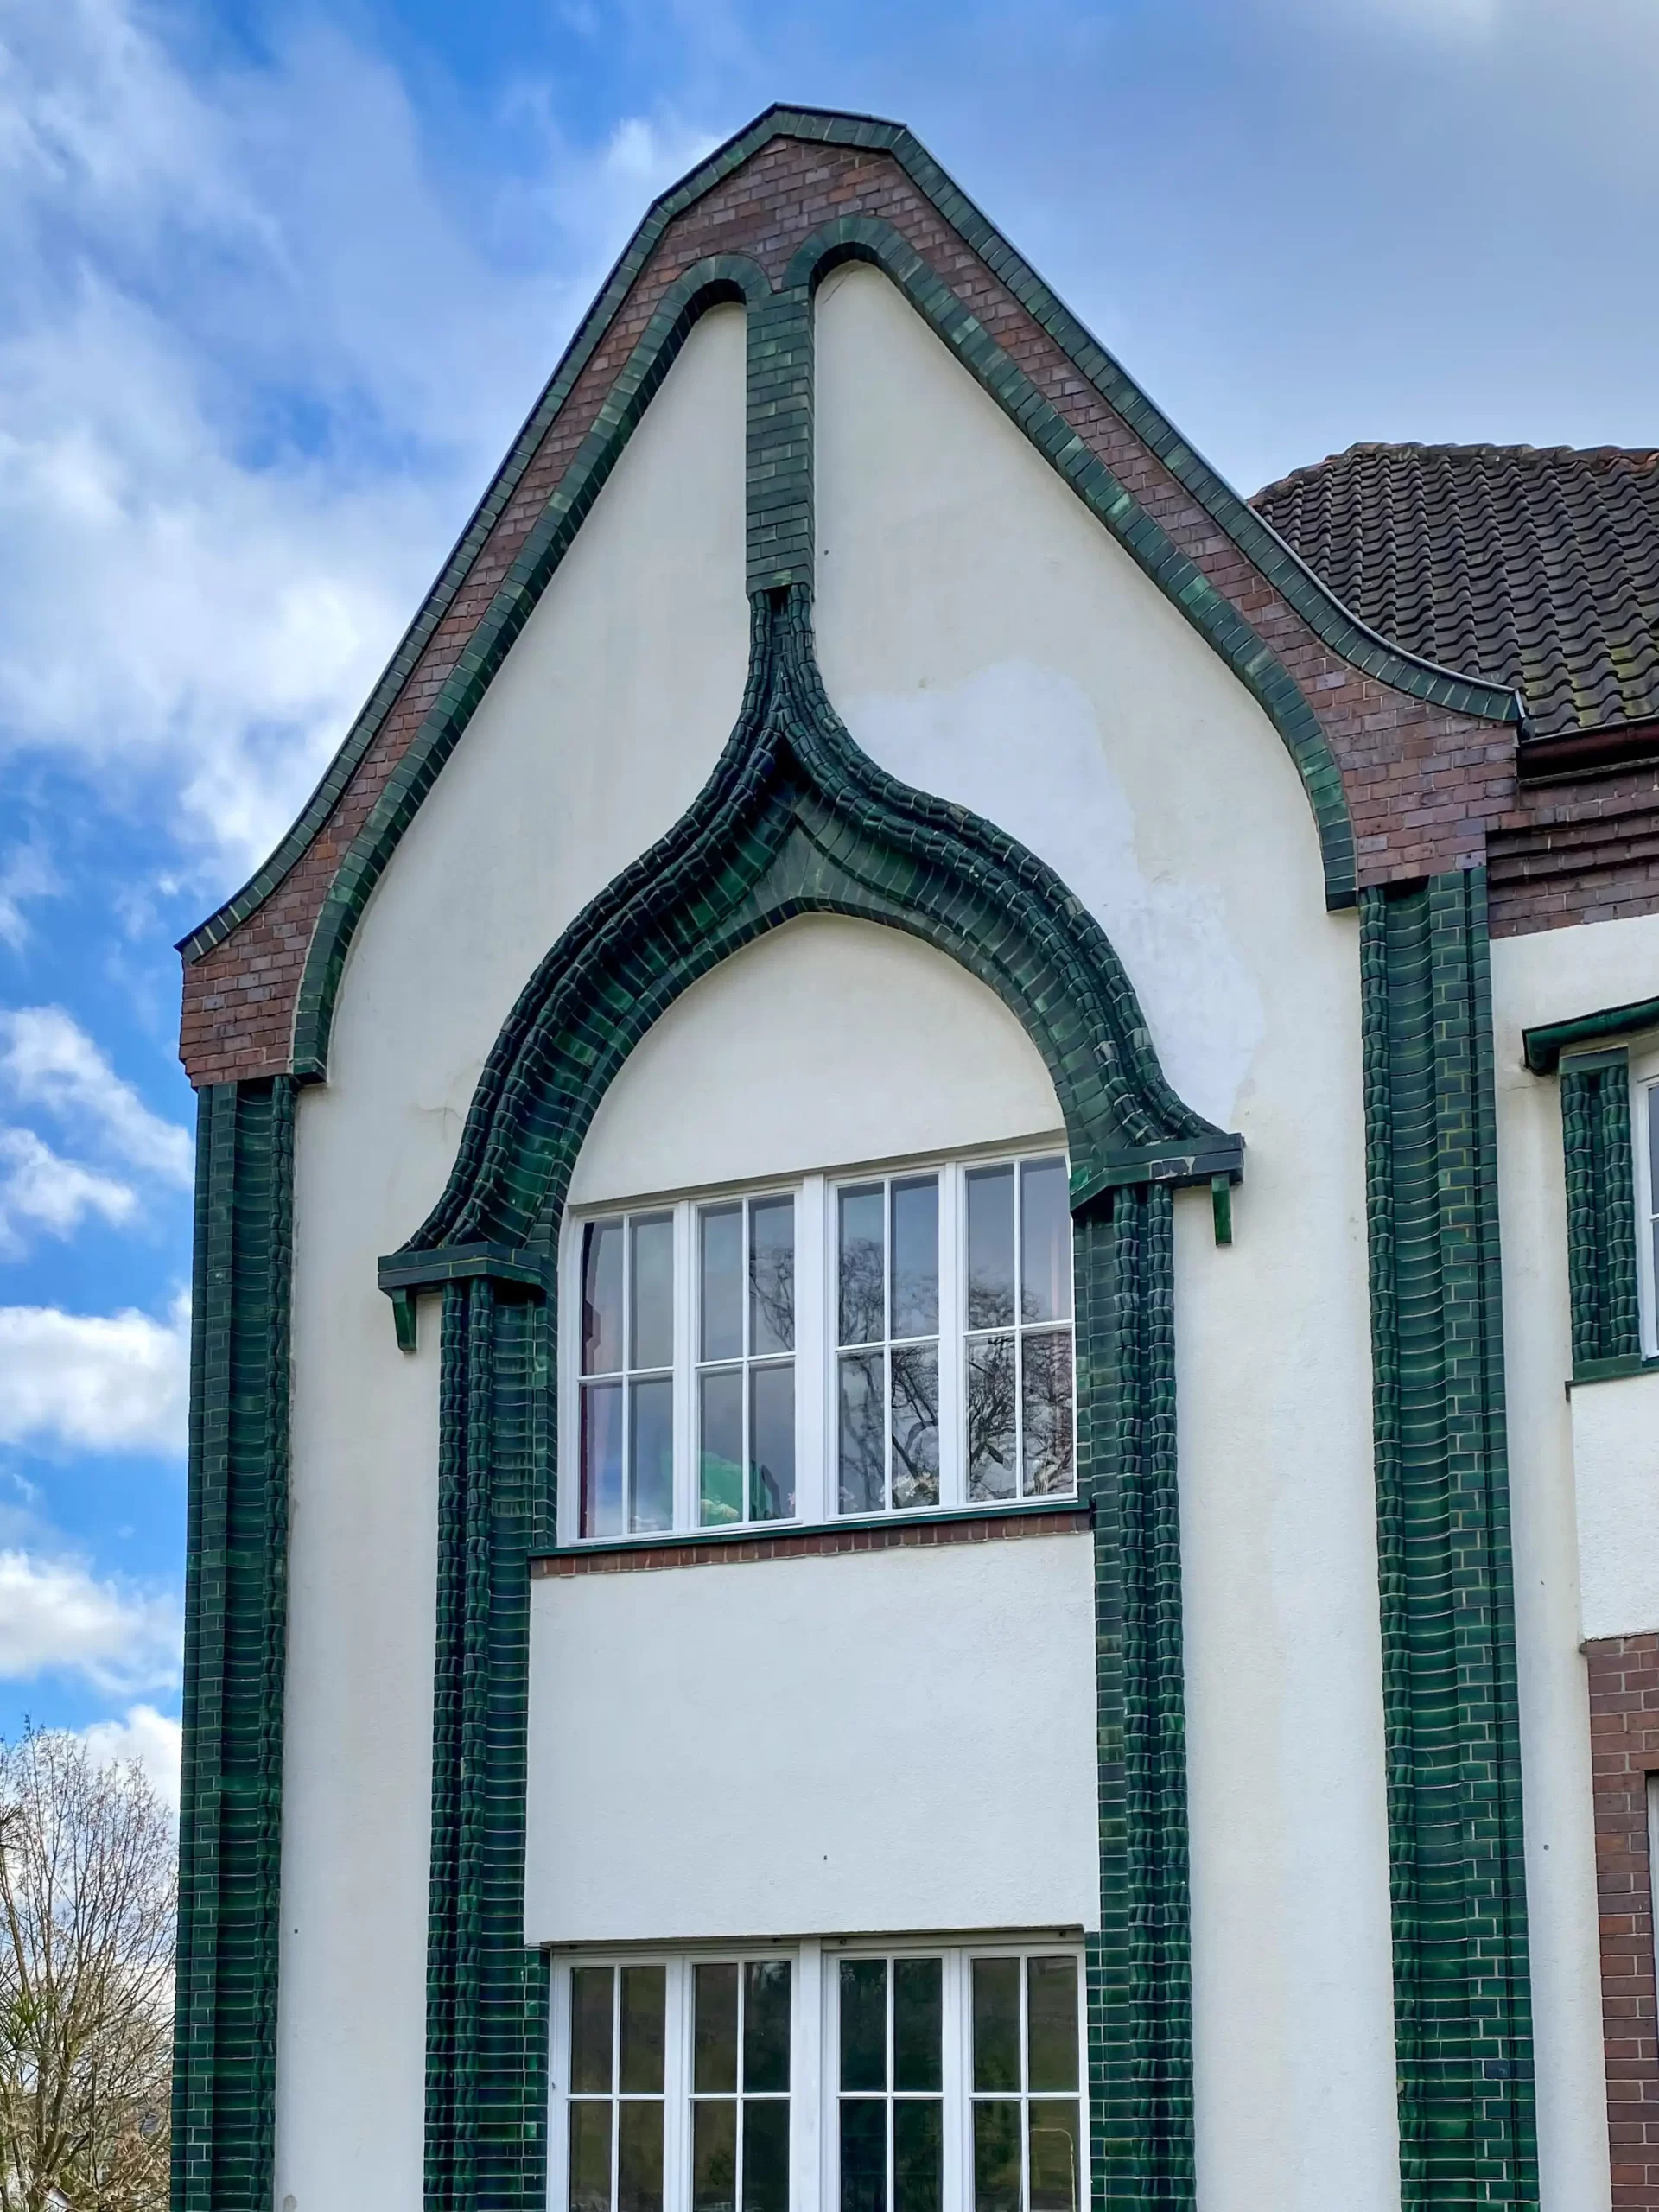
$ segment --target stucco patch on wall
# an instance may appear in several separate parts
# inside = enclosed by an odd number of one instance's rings
[[[849,729],[873,760],[916,787],[962,804],[995,820],[1050,864],[1099,921],[1126,966],[1150,1026],[1164,1071],[1179,1095],[1222,1127],[1234,1125],[1237,1096],[1266,1025],[1260,990],[1230,937],[1224,901],[1215,883],[1147,875],[1137,855],[1135,811],[1106,754],[1093,702],[1067,673],[1031,661],[997,662],[953,686],[902,694],[863,693],[837,702]]]

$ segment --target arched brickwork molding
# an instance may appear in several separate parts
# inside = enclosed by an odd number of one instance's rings
[[[633,1046],[683,989],[746,944],[806,912],[837,912],[906,930],[957,959],[1001,995],[1044,1055],[1062,1103],[1074,1162],[1080,1471],[1095,1516],[1098,1594],[1103,1929],[1089,1955],[1093,2130],[1101,2203],[1188,2203],[1192,2165],[1185,1770],[1173,1349],[1173,1187],[1238,1175],[1243,1145],[1183,1105],[1164,1080],[1130,983],[1098,925],[1051,870],[984,820],[899,785],[861,755],[830,709],[815,668],[804,592],[786,588],[756,594],[752,672],[739,725],[706,788],[680,823],[590,905],[542,963],[505,1024],[476,1092],[451,1180],[432,1216],[380,1272],[394,1299],[442,1293],[443,1387],[429,2022],[429,2203],[448,2207],[534,2203],[544,2171],[545,2014],[537,1965],[522,1950],[524,1688],[528,1656],[527,1552],[552,1534],[555,1257],[565,1195],[591,1117]]]

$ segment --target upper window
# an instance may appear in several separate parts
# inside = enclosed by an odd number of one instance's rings
[[[1659,1350],[1659,1077],[1641,1081],[1637,1091],[1639,1110],[1636,1132],[1637,1169],[1636,1180],[1644,1350],[1650,1356]]]
[[[566,1537],[589,1539],[1066,1496],[1075,1491],[1071,1243],[1066,1160],[1051,1152],[1011,1160],[942,1163],[893,1174],[805,1179],[794,1186],[606,1213],[574,1224],[565,1402],[577,1401],[565,1471]]]

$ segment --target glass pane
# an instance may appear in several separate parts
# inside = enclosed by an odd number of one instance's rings
[[[621,1968],[620,2084],[622,2092],[661,2094],[664,2086],[665,1969],[658,1965]]]
[[[1068,1203],[1068,1175],[1063,1157],[1022,1162],[1020,1205],[1021,1319],[1029,1321],[1070,1319],[1071,1310],[1072,1274],[1071,1221]]]
[[[700,1357],[705,1361],[736,1358],[742,1355],[743,1304],[742,1211],[741,1205],[702,1209],[700,1213]]]
[[[1027,1334],[1021,1340],[1023,1490],[1027,1496],[1071,1491],[1074,1487],[1072,1399],[1072,1345],[1070,1330]]]
[[[840,2107],[839,2154],[841,2212],[887,2212],[887,2104],[884,2099],[842,2099]]]
[[[1020,2212],[1020,2106],[1016,2101],[987,2101],[974,2104],[974,2212]]]
[[[571,1974],[572,2015],[571,2024],[571,2089],[574,2094],[609,2093],[613,2088],[613,1968],[575,1968]]]
[[[581,1532],[585,1536],[612,1536],[622,1532],[622,1385],[619,1383],[584,1384],[582,1392],[582,1471]]]
[[[623,1364],[622,1326],[623,1224],[620,1219],[586,1224],[583,1233],[583,1261],[582,1372],[587,1373],[619,1371]]]
[[[758,1521],[792,1517],[795,1511],[795,1408],[793,1365],[787,1364],[751,1370],[750,1446],[750,1516]]]
[[[885,1508],[884,1356],[878,1353],[842,1357],[839,1364],[839,1510],[842,1512],[879,1511]]]
[[[884,2090],[887,2086],[887,1961],[880,1960],[842,1960],[839,1965],[840,2086],[844,2090]]]
[[[891,1192],[893,1262],[891,1335],[895,1338],[931,1337],[938,1331],[938,1186],[937,1176],[894,1183]]]
[[[630,1367],[637,1370],[671,1367],[673,1358],[673,1223],[671,1215],[649,1216],[632,1221],[631,1336]]]
[[[790,2088],[791,1966],[785,1959],[750,1961],[744,1967],[743,2088],[746,2093],[785,2092]]]
[[[700,1519],[703,1526],[725,1525],[743,1519],[743,1375],[741,1368],[702,1376],[700,1381],[701,1409],[699,1455]]]
[[[988,1958],[972,1961],[974,2063],[973,2086],[976,2090],[1017,2090],[1020,2088],[1020,1961],[1016,1958]]]
[[[1013,1497],[1016,1490],[1016,1370],[1014,1338],[1005,1336],[969,1340],[967,1346],[967,1433],[969,1498],[975,1500]]]
[[[734,1963],[699,1964],[694,1969],[694,2091],[734,2092],[737,2085],[738,1967]]]
[[[932,1507],[939,1503],[938,1362],[936,1344],[895,1346],[891,1353],[893,1502],[896,1508]]]
[[[571,2212],[611,2212],[610,2165],[612,2106],[608,2100],[597,2103],[573,2103],[569,2108],[569,2202]]]
[[[969,1172],[967,1177],[968,1256],[967,1325],[970,1330],[1008,1326],[1014,1319],[1014,1169],[1009,1166]]]
[[[631,1478],[631,1529],[637,1531],[667,1530],[673,1522],[673,1385],[671,1376],[629,1384],[632,1395]]]
[[[899,2091],[938,2090],[942,2087],[942,1961],[937,1958],[902,1960],[894,1962],[893,2086]]]
[[[661,2212],[663,2199],[663,2153],[664,2107],[659,2100],[624,2103],[619,2107],[617,2212]]]
[[[794,1274],[795,1211],[793,1197],[753,1202],[750,1211],[750,1351],[758,1357],[794,1350]]]
[[[879,1185],[873,1187],[841,1191],[838,1195],[839,1343],[855,1344],[881,1341],[884,1334],[884,1192]]]
[[[896,2101],[893,2108],[893,2176],[894,2212],[938,2212],[942,2194],[942,2101],[931,2099],[918,2101]]]
[[[693,2154],[692,2212],[735,2212],[736,2177],[736,2103],[721,2100],[693,2103]]]
[[[1077,2212],[1079,2202],[1079,2107],[1076,2101],[1032,2101],[1029,2106],[1030,2212]]]
[[[789,2212],[789,2130],[790,2106],[786,2098],[745,2101],[744,2111],[742,2212]]]
[[[1075,2090],[1078,2089],[1077,1961],[1071,1955],[1051,1955],[1027,1959],[1027,2086],[1031,2091]]]

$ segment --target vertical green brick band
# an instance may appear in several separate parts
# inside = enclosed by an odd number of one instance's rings
[[[1642,1351],[1638,1308],[1633,1154],[1628,1055],[1621,1050],[1560,1058],[1560,1077],[1567,1192],[1569,1281],[1573,1356],[1575,1372],[1597,1360],[1639,1359]]]
[[[1102,1929],[1086,1942],[1091,2165],[1095,2212],[1143,2206],[1192,2207],[1194,2198],[1189,1890],[1180,1562],[1175,1426],[1173,1194],[1166,1185],[1121,1190],[1077,1218],[1076,1241],[1080,1487],[1094,1508]]]
[[[551,1465],[547,1424],[546,1317],[537,1305],[477,1278],[449,1284],[442,1291],[441,1410],[426,2080],[425,2204],[430,2208],[526,2208],[545,2202],[546,1963],[523,1944],[530,1554],[549,1534],[541,1471]]]
[[[192,1351],[172,2190],[174,2212],[269,2212],[272,2181],[283,1671],[286,1628],[289,1303],[295,1084],[285,1077],[204,1090],[199,1102]]]
[[[1399,894],[1361,893],[1362,947],[1376,1456],[1403,2208],[1536,2205],[1537,2183],[1503,1368],[1491,1015],[1484,871],[1469,870]]]

